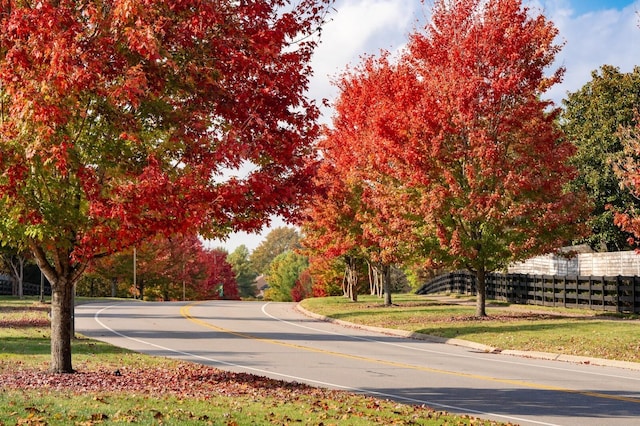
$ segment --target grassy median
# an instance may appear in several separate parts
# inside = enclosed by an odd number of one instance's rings
[[[425,407],[414,406],[343,392],[274,380],[249,374],[225,372],[211,367],[138,354],[97,341],[81,338],[73,342],[74,364],[77,374],[59,375],[47,373],[50,355],[48,305],[39,303],[34,299],[20,300],[0,296],[0,425],[88,425],[134,423],[144,425],[263,425],[274,424],[357,425],[495,425],[499,423],[452,415]]]
[[[474,318],[475,308],[473,299],[463,297],[452,304],[435,297],[410,295],[393,295],[393,306],[387,307],[381,304],[381,299],[374,296],[360,296],[358,302],[352,302],[343,297],[320,298],[304,300],[301,305],[310,311],[330,317],[364,325],[399,329],[447,338],[457,338],[475,342],[502,349],[546,352],[633,362],[640,362],[640,321],[637,316],[629,315],[605,314],[598,311],[540,307],[529,305],[510,305],[506,303],[489,302],[485,319]]]

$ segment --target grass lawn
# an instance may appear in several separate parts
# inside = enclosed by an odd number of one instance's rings
[[[452,415],[424,407],[414,406],[343,392],[274,380],[248,374],[227,372],[210,367],[143,355],[84,338],[73,340],[74,365],[77,374],[60,375],[47,373],[50,355],[48,305],[39,303],[34,299],[19,300],[0,296],[0,425],[88,425],[134,423],[142,425],[263,425],[274,424],[357,425],[495,425],[499,423]]]
[[[393,307],[384,307],[380,298],[373,296],[359,296],[359,302],[352,302],[343,297],[334,297],[303,300],[302,306],[313,312],[333,318],[366,325],[399,329],[448,338],[458,338],[504,349],[549,352],[635,362],[640,362],[640,321],[637,316],[625,317],[594,311],[512,305],[504,303],[489,304],[487,309],[488,317],[484,319],[474,318],[475,308],[474,303],[445,304],[428,296],[406,295],[393,295]]]

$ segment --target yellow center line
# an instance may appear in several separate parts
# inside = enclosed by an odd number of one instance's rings
[[[398,362],[394,361],[384,360],[362,356],[349,354],[311,347],[277,340],[260,337],[219,327],[192,316],[190,312],[191,307],[201,304],[206,302],[196,302],[189,305],[183,306],[180,311],[181,315],[186,319],[200,326],[231,335],[270,344],[276,345],[349,359],[407,369],[479,380],[514,385],[514,386],[582,395],[598,398],[615,400],[636,403],[640,403],[640,399],[636,398],[613,395],[595,392],[581,391],[548,385],[526,382],[518,380],[504,379],[474,374],[444,370]]]

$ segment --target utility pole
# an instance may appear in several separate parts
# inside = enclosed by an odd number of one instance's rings
[[[40,270],[40,300],[39,298],[40,303],[44,303],[44,276],[41,269]]]
[[[133,280],[134,292],[137,291],[137,270],[136,272],[137,254],[136,248],[134,245],[133,252]]]

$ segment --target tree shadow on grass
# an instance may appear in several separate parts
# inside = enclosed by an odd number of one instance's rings
[[[557,317],[549,318],[545,317],[540,321],[531,320],[527,323],[518,322],[516,323],[489,323],[485,321],[473,321],[470,319],[466,324],[461,321],[452,322],[452,326],[426,327],[415,331],[418,333],[432,335],[449,338],[489,333],[494,334],[503,334],[529,332],[550,332],[565,331],[569,332],[575,328],[575,322],[583,319],[570,318]]]
[[[0,343],[0,352],[6,355],[37,355],[50,354],[50,339],[47,337],[3,337]]]
[[[43,336],[41,337],[3,337],[0,341],[0,352],[5,355],[13,356],[26,355],[49,355],[51,352],[51,344],[49,336]],[[127,350],[89,339],[81,338],[72,340],[72,351],[74,355],[89,354],[118,354],[131,352]]]
[[[431,311],[425,311],[424,307],[418,307],[414,309],[401,308],[403,309],[397,311],[406,316],[416,315],[427,316],[432,316],[435,318],[439,318],[452,315],[466,315],[470,316],[475,312],[475,308],[462,306],[441,304],[442,305],[431,305],[431,307],[442,307],[443,309],[435,312]],[[390,311],[385,311],[381,310],[377,312],[369,310],[357,310],[332,314],[331,313],[330,318],[349,321],[349,319],[361,317],[369,317],[378,315],[383,316],[388,314],[393,315],[393,306]],[[381,304],[380,308],[385,308],[385,306]]]

